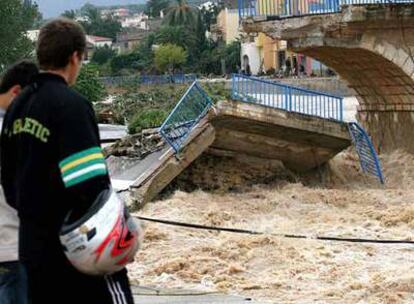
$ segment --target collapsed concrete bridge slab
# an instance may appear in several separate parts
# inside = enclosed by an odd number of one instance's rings
[[[265,162],[271,160],[281,160],[288,168],[299,171],[306,171],[322,165],[337,154],[351,145],[351,140],[346,123],[298,113],[294,113],[257,104],[234,101],[224,101],[219,103],[208,112],[206,116],[198,122],[184,142],[183,147],[177,155],[172,148],[164,150],[151,164],[144,168],[140,168],[139,176],[131,186],[132,195],[137,206],[141,206],[152,199],[195,160],[204,153],[219,154],[243,154],[261,158]]]

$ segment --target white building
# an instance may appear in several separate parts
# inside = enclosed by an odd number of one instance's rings
[[[35,43],[38,41],[38,37],[39,37],[40,30],[30,30],[26,32],[26,35],[28,39]]]
[[[89,22],[89,18],[85,16],[77,16],[75,19],[76,22]]]
[[[112,40],[113,39],[104,37],[88,35],[86,36],[87,40],[87,43],[91,45],[95,48],[105,47],[106,46],[110,48],[111,46],[112,48]]]
[[[104,47],[112,48],[113,43],[111,38],[87,35],[86,37],[87,43],[86,51],[84,55],[84,61],[88,62],[93,56],[96,50],[96,49]]]
[[[262,61],[263,61],[261,54],[256,42],[254,41],[252,42],[246,42],[241,44],[241,69],[247,72],[247,66],[249,66],[251,74],[256,76],[259,72],[262,65]]]
[[[136,14],[136,15],[129,17],[123,18],[121,21],[122,27],[125,28],[138,28],[142,29],[147,30],[149,29],[148,22],[148,16],[147,16],[144,14]]]

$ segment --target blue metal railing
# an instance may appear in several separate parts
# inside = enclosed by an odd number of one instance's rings
[[[294,112],[342,121],[343,119],[343,98],[341,97],[306,89],[283,84],[276,82],[238,74],[233,74],[232,83],[232,98],[239,101],[258,104],[274,108],[282,109],[290,112]]]
[[[377,154],[369,137],[365,130],[361,126],[356,123],[349,123],[349,129],[352,140],[360,159],[361,167],[364,173],[373,175],[377,177],[382,184],[384,184],[384,179],[380,163]]]
[[[163,84],[185,84],[194,82],[198,78],[193,74],[176,74],[172,75],[143,75],[139,76],[135,75],[131,76],[121,76],[101,77],[100,79],[102,83],[108,86],[116,86],[140,84],[152,85]]]
[[[109,77],[100,77],[100,81],[105,85],[108,86],[112,86],[131,85],[138,84],[140,80],[140,77],[138,76],[111,76]]]
[[[170,84],[168,83],[177,84],[182,84],[191,83],[195,81],[196,81],[196,75],[190,74],[191,75],[179,74],[175,74],[173,75],[145,75],[141,76],[141,81],[139,81],[143,84]]]
[[[395,4],[414,3],[414,0],[238,0],[239,18],[254,17],[277,17],[281,18],[285,17],[300,16],[319,14],[327,14],[340,12],[342,6],[349,5],[387,4]]]
[[[193,129],[202,117],[206,115],[212,105],[212,102],[210,98],[198,84],[195,81],[190,87],[162,125],[160,129],[160,134],[169,145],[178,153],[185,141],[188,137]]]

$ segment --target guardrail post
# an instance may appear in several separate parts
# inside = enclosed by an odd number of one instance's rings
[[[339,101],[339,120],[342,121],[343,121],[343,98],[340,98]]]
[[[233,99],[237,99],[235,98],[236,96],[235,92],[236,88],[236,76],[237,75],[233,74],[231,76],[231,98]]]

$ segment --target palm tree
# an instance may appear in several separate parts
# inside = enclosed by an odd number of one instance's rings
[[[184,0],[177,0],[177,4],[170,6],[167,10],[167,14],[164,23],[170,26],[188,26],[192,27],[196,25],[197,13],[199,13],[196,8],[190,5]]]
[[[156,33],[156,43],[161,44],[165,44],[169,43],[178,45],[186,49],[192,47],[196,44],[196,38],[194,34],[186,28],[182,26],[164,26]]]

